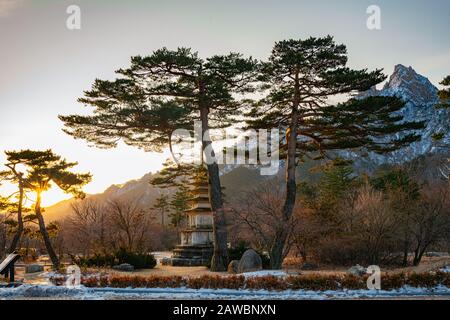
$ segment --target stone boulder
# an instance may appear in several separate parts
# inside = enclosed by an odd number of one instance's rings
[[[238,264],[237,273],[242,273],[256,271],[262,270],[262,260],[260,256],[254,250],[250,249],[249,249],[244,252]]]
[[[122,264],[113,266],[113,269],[119,271],[130,272],[134,271],[134,266],[130,264],[126,263],[124,263]]]
[[[25,269],[25,273],[33,273],[42,272],[44,271],[44,267],[42,265],[36,264],[29,264],[31,265],[26,265]]]
[[[232,260],[229,264],[227,270],[228,273],[232,274],[236,274],[238,272],[238,268],[239,262],[238,260]]]
[[[160,260],[161,265],[165,266],[169,266],[172,265],[172,259],[168,257],[165,257]]]
[[[366,268],[358,264],[354,266],[353,266],[347,270],[347,273],[350,274],[357,276],[361,276],[367,273],[367,272]]]

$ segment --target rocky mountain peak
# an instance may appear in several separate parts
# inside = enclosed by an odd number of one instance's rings
[[[374,87],[369,90],[358,95],[357,98],[365,98],[371,96],[395,96],[401,99],[405,102],[405,107],[399,111],[404,117],[405,121],[425,121],[426,127],[422,130],[415,132],[421,135],[421,140],[413,143],[406,147],[385,155],[370,154],[368,161],[375,164],[392,163],[401,163],[408,161],[425,154],[439,152],[445,152],[450,144],[450,114],[448,110],[441,109],[437,109],[436,105],[439,99],[437,94],[438,90],[427,78],[417,73],[413,68],[399,64],[394,67],[394,71],[382,89],[378,90]],[[433,141],[433,135],[437,133],[444,133],[444,138],[440,141]],[[358,156],[350,153],[351,159]]]
[[[417,73],[411,66],[407,67],[401,64],[395,66],[393,74],[390,77],[388,81],[380,92],[380,95],[399,96],[407,102],[411,102],[415,105],[418,106],[431,103],[436,102],[438,89],[425,77]]]

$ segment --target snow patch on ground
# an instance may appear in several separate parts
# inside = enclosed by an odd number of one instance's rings
[[[450,273],[450,266],[446,266],[439,271],[441,271],[446,273]]]
[[[421,288],[415,288],[406,286],[398,290],[387,291],[381,290],[354,290],[322,291],[292,290],[279,291],[257,290],[210,289],[168,288],[87,288],[83,286],[75,288],[68,288],[59,286],[37,285],[23,285],[16,288],[0,288],[0,299],[15,299],[40,298],[90,300],[133,299],[197,299],[214,300],[221,299],[225,300],[234,299],[244,300],[259,299],[299,300],[306,299],[322,300],[327,299],[383,298],[413,297],[440,296],[450,296],[450,288],[439,286],[431,289]]]
[[[0,299],[8,299],[21,298],[25,299],[30,298],[53,298],[57,299],[60,298],[82,300],[95,300],[101,298],[93,292],[84,287],[80,286],[79,288],[69,288],[60,286],[48,285],[29,285],[25,284],[14,288],[0,288]]]
[[[247,272],[242,274],[243,276],[248,277],[257,277],[268,276],[283,277],[288,276],[288,273],[284,272],[286,271],[278,270],[259,270],[261,271]]]

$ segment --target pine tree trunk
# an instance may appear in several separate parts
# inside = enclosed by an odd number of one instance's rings
[[[211,271],[221,272],[227,270],[228,260],[227,235],[227,228],[225,214],[222,201],[218,166],[216,164],[208,166],[208,171],[211,176],[210,180],[211,182],[210,192],[211,204],[214,214],[213,222],[214,245],[214,252],[211,263]]]
[[[287,235],[281,229],[281,232],[276,233],[274,243],[271,248],[269,255],[270,259],[270,268],[273,269],[280,269],[282,268],[283,256],[283,251],[284,247],[287,237]]]
[[[270,257],[271,259],[270,264],[272,269],[281,269],[283,260],[283,252],[288,235],[288,226],[290,222],[295,204],[297,191],[296,188],[296,148],[298,132],[298,107],[300,98],[298,85],[295,85],[294,100],[292,109],[291,122],[289,129],[289,135],[286,137],[288,146],[286,169],[286,195],[284,204],[282,210],[282,222],[275,235],[274,241],[270,251]]]
[[[4,229],[0,231],[0,258],[2,261],[6,252],[5,247],[6,249],[6,231],[3,223],[0,224],[0,226]],[[0,221],[0,222],[4,222],[2,221]]]
[[[219,272],[227,270],[228,260],[227,235],[227,228],[225,214],[223,205],[220,180],[219,175],[219,169],[216,162],[212,163],[208,162],[207,166],[210,186],[210,190],[209,190],[211,206],[213,211],[213,227],[214,247],[214,251],[211,263],[211,271]],[[200,113],[202,125],[202,150],[204,150],[211,145],[211,141],[206,141],[203,138],[206,131],[209,130],[208,117],[208,109],[205,107],[201,109]],[[214,152],[212,151],[210,156],[215,157]]]
[[[19,180],[19,195],[17,215],[17,221],[18,223],[17,230],[13,238],[9,248],[8,253],[13,253],[16,249],[20,241],[24,228],[22,213],[24,192],[22,183],[20,179]]]
[[[55,270],[59,270],[60,264],[59,258],[58,257],[54,250],[48,233],[46,228],[44,219],[42,214],[41,205],[41,196],[39,192],[37,194],[37,198],[35,206],[35,213],[38,219],[40,232],[43,238],[46,249],[49,256],[52,262],[53,266]]]
[[[295,157],[295,141],[292,148],[292,140],[296,141],[297,135],[293,134],[291,130],[291,135],[289,140],[287,164],[286,187],[286,196],[282,211],[282,222],[275,235],[274,241],[270,251],[270,261],[271,269],[281,269],[283,260],[283,252],[288,236],[288,226],[290,222],[295,204],[296,198]]]

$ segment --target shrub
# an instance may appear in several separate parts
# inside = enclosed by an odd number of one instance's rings
[[[137,269],[150,268],[150,269],[155,267],[157,262],[156,261],[156,260],[152,254],[144,253],[136,253],[128,251],[124,249],[120,249],[115,255],[116,259],[118,260],[118,264],[127,263],[132,265]]]
[[[99,254],[94,254],[93,256],[83,257],[72,257],[72,259],[77,265],[85,267],[105,267],[114,265],[115,261],[115,257],[114,255],[106,254],[103,255]]]
[[[450,273],[448,272],[444,272],[438,271],[436,274],[439,279],[440,279],[440,283],[445,286],[450,287]]]
[[[170,277],[166,277],[152,276],[148,277],[138,276],[130,276],[115,275],[111,276],[102,284],[102,279],[100,282],[101,286],[109,286],[119,288],[133,287],[134,288],[165,288],[170,287],[172,288],[186,286],[186,282],[183,278],[178,276]]]
[[[157,262],[153,255],[148,253],[137,253],[131,252],[125,249],[119,249],[116,253],[112,254],[95,254],[91,256],[83,257],[76,257],[72,256],[73,262],[81,267],[111,267],[117,264],[127,263],[133,265],[137,269],[149,268],[150,269],[156,266]]]
[[[353,275],[346,275],[341,278],[340,284],[342,289],[355,290],[363,289],[367,289],[367,276],[361,277],[360,277]]]
[[[239,289],[244,286],[245,278],[242,276],[229,276],[225,277],[221,276],[213,276],[205,275],[205,276],[189,278],[187,280],[187,287],[194,289],[206,288],[213,289],[225,288],[228,289]]]
[[[407,279],[406,284],[411,286],[414,287],[424,287],[429,288],[437,286],[439,283],[439,276],[436,275],[436,273],[413,273],[409,275]]]
[[[111,276],[109,279],[109,286],[115,288],[124,288],[131,287],[137,282],[131,279],[135,277],[125,276],[121,276],[119,277],[115,276]]]
[[[87,287],[102,287],[101,283],[97,277],[89,277],[85,278],[82,278],[81,283],[83,285]]]
[[[168,277],[151,276],[147,278],[147,285],[145,285],[149,288],[167,288],[165,287],[172,288],[186,286],[186,282],[183,277],[178,276]]]
[[[99,287],[105,287],[109,286],[109,278],[106,276],[100,276],[97,283]]]
[[[257,290],[284,290],[288,289],[288,284],[285,280],[284,278],[277,277],[269,275],[268,276],[256,277],[248,277],[245,282],[245,287],[246,289]]]
[[[282,277],[276,277],[271,275],[258,277],[246,277],[239,275],[235,276],[205,275],[204,276],[187,278],[178,276],[169,277],[153,276],[148,277],[140,276],[117,275],[83,276],[81,283],[87,287],[142,288],[172,288],[187,287],[193,289],[231,289],[266,290],[275,291],[291,289],[296,290],[326,291],[329,290],[354,290],[367,289],[367,276],[362,277],[351,275],[342,275],[344,276],[332,275],[311,274],[307,275],[302,275]],[[393,274],[383,274],[381,284],[383,290],[392,290],[401,288],[406,285],[431,288],[440,285],[450,287],[450,274],[441,272],[434,272],[436,273],[410,274],[399,273]],[[66,279],[64,275],[49,278],[51,282],[56,285],[64,285]]]
[[[406,284],[406,274],[404,273],[383,273],[381,276],[381,289],[386,290],[391,290],[398,289],[402,287]]]
[[[340,278],[336,276],[332,275],[328,276],[322,276],[315,274],[310,275],[302,276],[291,276],[286,279],[290,283],[290,287],[295,290],[303,289],[304,290],[311,290],[315,291],[322,290],[320,291],[331,290],[335,290],[339,289]]]

